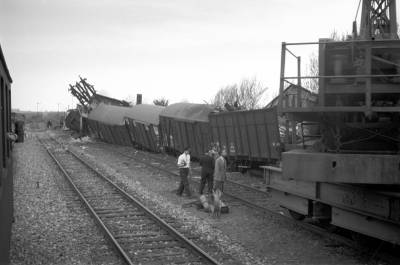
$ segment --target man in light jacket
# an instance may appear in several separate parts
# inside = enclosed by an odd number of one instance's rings
[[[226,156],[226,152],[224,151],[219,151],[218,154],[218,156],[215,161],[214,178],[214,188],[215,190],[219,189],[222,193],[223,191],[224,187],[224,182],[226,179],[226,167],[227,167],[225,158],[223,157]]]
[[[183,191],[185,191],[185,194],[189,197],[191,197],[191,192],[189,187],[188,176],[190,168],[190,148],[186,147],[183,152],[178,158],[177,167],[178,165],[180,177],[180,184],[176,193],[178,196],[182,196]]]

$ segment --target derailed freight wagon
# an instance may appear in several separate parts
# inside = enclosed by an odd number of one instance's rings
[[[278,127],[277,108],[268,108],[264,109],[237,111],[214,113],[209,115],[211,129],[212,131],[212,142],[220,149],[226,151],[229,160],[234,161],[240,165],[246,165],[250,168],[252,164],[263,163],[263,164],[280,159],[280,137]]]
[[[80,123],[81,116],[78,109],[72,109],[67,111],[67,114],[65,120],[65,126],[71,130],[78,132],[80,131],[81,124]]]
[[[176,154],[182,152],[185,147],[190,147],[193,157],[198,157],[201,155],[211,147],[211,137],[209,119],[209,114],[213,112],[214,110],[213,106],[205,104],[181,103],[177,103],[166,107],[160,114],[161,142],[162,144],[167,150]]]
[[[159,114],[163,109],[163,107],[144,104],[137,105],[130,107],[125,107],[102,104],[100,104],[88,114],[88,127],[90,134],[106,142],[119,145],[140,147],[151,151],[158,152],[159,150],[159,136],[158,130]]]
[[[98,138],[104,141],[109,143],[128,146],[132,146],[132,141],[126,127],[125,120],[126,113],[130,111],[128,107],[123,107],[101,104],[100,104],[89,113],[87,118],[88,128],[90,135]]]
[[[159,117],[160,113],[165,109],[161,106],[150,105],[146,104],[140,104],[132,107],[125,117],[127,128],[131,138],[137,147],[156,152],[160,152]]]

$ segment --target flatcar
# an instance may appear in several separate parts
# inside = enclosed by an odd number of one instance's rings
[[[0,251],[0,264],[9,264],[9,256],[11,232],[13,216],[13,186],[12,157],[11,142],[8,138],[8,133],[11,132],[11,86],[12,80],[4,56],[3,52],[0,45],[0,102],[1,106],[0,119],[0,150],[1,148],[0,157],[0,161],[2,165],[0,173]]]

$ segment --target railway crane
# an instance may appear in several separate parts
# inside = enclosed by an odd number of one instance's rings
[[[294,217],[300,219],[307,216],[352,231],[396,244],[400,244],[400,42],[398,34],[395,0],[361,0],[361,10],[360,27],[353,21],[353,33],[344,40],[321,39],[317,42],[299,43],[282,43],[280,87],[279,113],[287,118],[289,124],[287,134],[296,134],[296,129],[311,123],[320,129],[317,135],[302,135],[300,144],[296,143],[298,136],[291,136],[291,145],[287,144],[282,156],[281,167],[277,168],[271,167],[266,180],[273,198],[290,211]],[[319,72],[317,76],[285,76],[286,53],[297,45],[317,45],[319,50],[318,57],[318,66]],[[313,78],[318,81],[318,100],[314,106],[302,106],[301,82],[298,82],[297,104],[289,106],[283,103],[284,84],[292,79],[299,80]]]

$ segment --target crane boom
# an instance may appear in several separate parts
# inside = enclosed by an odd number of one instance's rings
[[[363,0],[360,27],[360,38],[365,40],[376,39],[398,39],[397,31],[396,6],[396,0]]]

